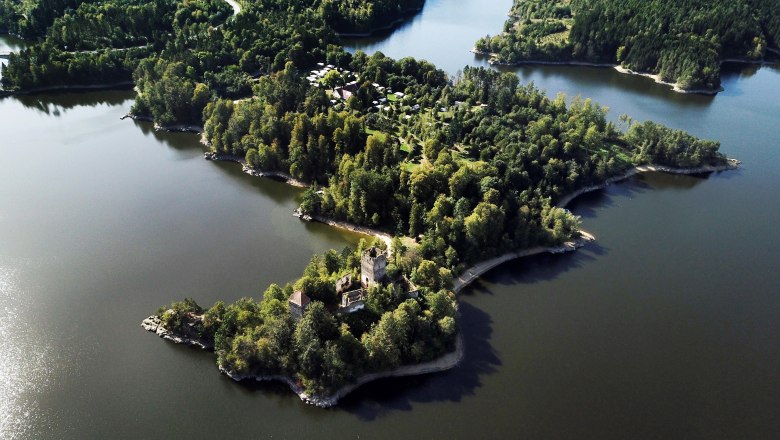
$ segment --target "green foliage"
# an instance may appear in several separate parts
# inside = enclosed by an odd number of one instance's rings
[[[577,60],[606,63],[619,63],[632,70],[659,74],[663,80],[674,82],[684,89],[716,89],[720,83],[720,61],[729,58],[755,60],[763,58],[767,47],[778,47],[780,32],[780,8],[775,0],[739,0],[728,2],[716,2],[701,0],[628,0],[560,0],[553,2],[538,0],[516,0],[505,27],[506,32],[498,36],[481,38],[474,46],[478,51],[493,53],[499,62],[514,63],[526,60]]]
[[[322,0],[320,4],[320,10],[326,21],[332,25],[338,32],[368,32],[378,27],[386,26],[388,22],[403,16],[407,12],[420,9],[425,0]]]
[[[353,313],[336,313],[338,299],[332,292],[335,280],[342,274],[351,270],[348,264],[350,257],[358,257],[363,248],[340,253],[332,250],[313,258],[295,285],[313,299],[300,320],[296,322],[289,313],[288,299],[294,287],[271,284],[263,293],[261,302],[247,297],[229,305],[219,302],[205,311],[190,298],[163,309],[162,319],[165,327],[175,332],[213,342],[219,366],[237,374],[252,375],[288,375],[300,381],[308,392],[327,393],[355,380],[360,374],[433,359],[453,349],[457,332],[455,318],[457,310],[454,297],[442,291],[425,295],[418,299],[409,299],[394,284],[376,285],[369,289],[366,309]],[[437,277],[437,284],[447,284],[440,277],[440,268],[432,267],[431,272]]]
[[[192,71],[181,62],[169,63],[163,60],[145,59],[134,73],[134,78],[139,92],[133,112],[143,114],[147,113],[163,126],[178,123],[200,124],[202,111],[212,96],[207,85],[196,82]]]
[[[636,145],[634,160],[638,163],[651,163],[676,167],[695,167],[703,165],[717,165],[722,164],[725,158],[718,150],[718,143],[696,138],[680,130],[674,130],[652,122],[648,121],[643,123],[633,123],[626,134],[626,141]]]

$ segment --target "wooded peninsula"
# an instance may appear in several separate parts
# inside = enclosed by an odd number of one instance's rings
[[[490,55],[495,63],[514,64],[529,62],[572,62],[619,65],[626,70],[657,75],[660,81],[674,84],[682,91],[712,92],[720,88],[721,62],[728,60],[759,62],[769,55],[780,55],[780,4],[775,0],[738,0],[727,2],[704,0],[515,0],[501,34],[482,38],[474,44],[476,52]]]
[[[43,87],[133,83],[137,94],[131,116],[152,120],[161,127],[198,127],[211,158],[241,162],[248,172],[281,176],[307,185],[297,215],[304,219],[328,219],[369,228],[394,237],[390,240],[363,241],[356,249],[333,250],[313,257],[298,281],[270,286],[261,295],[203,308],[190,298],[162,308],[143,325],[159,334],[214,350],[220,370],[235,378],[281,378],[307,396],[328,396],[370,373],[387,372],[406,365],[435,361],[458,347],[459,330],[453,281],[475,264],[516,251],[535,247],[552,248],[580,239],[580,219],[559,205],[569,194],[606,184],[644,164],[701,173],[735,166],[719,151],[719,144],[651,122],[639,122],[622,115],[617,122],[607,121],[607,109],[585,98],[550,97],[532,85],[521,85],[516,74],[468,67],[452,77],[425,60],[344,51],[338,33],[364,32],[391,22],[423,4],[414,0],[242,0],[240,12],[221,0],[151,0],[108,1],[44,0],[20,3],[4,0],[0,5],[0,27],[38,43],[10,57],[1,82],[6,90],[28,91]],[[565,7],[532,11],[565,20],[586,15],[567,1]],[[620,57],[638,57],[639,46],[629,46]],[[600,50],[586,49],[584,55],[602,56]],[[754,41],[731,39],[755,48]],[[593,34],[596,41],[614,41]]]

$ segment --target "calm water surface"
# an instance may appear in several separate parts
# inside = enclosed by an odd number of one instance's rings
[[[770,68],[732,68],[723,80],[726,91],[715,97],[683,96],[645,79],[617,74],[611,70],[556,67],[518,69],[518,76],[550,91],[591,97],[612,108],[612,118],[624,112],[638,119],[651,119],[722,142],[723,151],[744,161],[743,170],[703,178],[649,174],[582,198],[572,206],[599,240],[574,254],[523,259],[495,270],[460,297],[467,354],[462,366],[444,374],[379,382],[362,388],[332,411],[305,407],[282,386],[241,386],[218,374],[211,355],[164,342],[140,329],[138,322],[162,304],[188,295],[205,304],[254,294],[271,282],[286,282],[299,274],[313,252],[353,243],[360,238],[318,225],[301,224],[289,217],[300,192],[282,184],[241,174],[236,166],[205,161],[195,135],[154,133],[148,125],[118,120],[131,104],[132,94],[123,91],[48,95],[0,100],[0,392],[0,438],[413,438],[777,438],[780,434],[780,329],[779,312],[780,221],[780,71]],[[359,42],[365,50],[424,57],[452,72],[475,59],[466,51],[478,36],[499,31],[511,1],[430,0],[421,14],[387,37]]]

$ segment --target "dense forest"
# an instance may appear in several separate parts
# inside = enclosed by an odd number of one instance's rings
[[[675,83],[683,89],[718,89],[720,85],[720,64],[724,59],[761,60],[767,53],[767,48],[780,48],[780,3],[776,0],[739,0],[728,2],[705,0],[619,0],[516,0],[501,35],[481,38],[474,47],[477,51],[494,54],[496,61],[509,64],[524,61],[581,61],[619,64],[628,69],[656,74],[664,81]]]
[[[408,13],[420,10],[424,4],[424,0],[377,0],[373,1],[357,0],[322,0],[319,7],[324,18],[337,32],[348,33],[369,33],[374,29],[386,27],[394,20],[401,18]]]
[[[453,278],[470,264],[513,250],[540,245],[556,245],[579,236],[579,218],[555,204],[576,189],[602,182],[637,165],[651,163],[684,167],[724,164],[718,144],[649,122],[636,122],[625,116],[617,124],[607,120],[607,109],[587,99],[548,96],[532,85],[521,85],[516,74],[468,67],[452,78],[427,61],[406,58],[395,60],[380,54],[348,53],[341,47],[338,32],[365,30],[389,21],[421,2],[373,0],[347,2],[279,0],[244,1],[237,16],[223,0],[80,2],[45,0],[15,7],[9,28],[40,41],[10,58],[2,83],[10,89],[132,81],[138,91],[132,113],[164,125],[189,124],[203,127],[203,136],[213,157],[243,161],[252,171],[280,173],[311,185],[302,195],[300,215],[332,218],[382,230],[396,236],[386,273],[393,283],[368,288],[365,310],[345,315],[334,312],[339,298],[333,282],[347,273],[356,275],[365,243],[355,251],[331,252],[314,258],[300,279],[287,287],[270,286],[259,300],[248,298],[229,305],[219,303],[206,311],[190,299],[159,310],[165,328],[207,341],[214,346],[220,367],[241,374],[283,374],[296,378],[308,392],[329,392],[367,371],[378,371],[432,359],[454,348],[456,307],[450,288]],[[313,302],[299,320],[291,317],[287,301],[294,292],[304,293]],[[415,297],[394,283],[400,279],[420,287]],[[567,19],[570,8],[547,8],[545,14]]]
[[[2,0],[0,6],[0,27],[29,39],[40,39],[40,44],[12,56],[3,75],[3,87],[7,89],[28,89],[53,86],[129,81],[143,59],[153,58],[165,64],[182,63],[193,67],[187,75],[210,87],[210,91],[229,97],[250,94],[249,82],[252,76],[281,69],[288,59],[299,65],[312,64],[315,59],[324,59],[327,46],[338,44],[336,32],[365,32],[392,22],[407,11],[419,9],[424,0],[356,0],[349,2],[333,2],[329,0],[274,0],[244,1],[242,13],[228,21],[233,10],[222,0],[158,0],[150,1],[140,0],[101,2],[69,0],[44,0],[17,3],[10,0]],[[138,70],[134,79],[149,78],[152,73],[149,69]],[[166,108],[167,114],[183,112]],[[168,67],[158,66],[157,71],[162,73]],[[150,112],[156,109],[157,105],[150,105]]]
[[[322,87],[312,87],[289,66],[282,71],[259,79],[253,99],[236,103],[222,99],[209,103],[205,110],[205,136],[216,154],[243,157],[251,168],[289,173],[293,178],[316,185],[304,195],[303,212],[380,228],[398,235],[420,236],[420,255],[456,273],[462,266],[509,250],[543,244],[556,244],[572,237],[578,227],[577,220],[566,211],[553,207],[556,200],[581,187],[599,183],[638,164],[653,163],[683,167],[722,163],[716,142],[698,140],[683,133],[653,124],[632,122],[626,134],[606,120],[606,110],[590,100],[574,99],[569,106],[563,95],[552,99],[532,86],[521,86],[515,74],[467,67],[461,76],[450,80],[431,64],[408,58],[396,61],[378,53],[372,56],[360,52],[343,58],[343,69],[376,82],[364,81],[347,101],[332,105]],[[371,104],[381,98],[381,83],[400,91],[405,97],[379,109]]]

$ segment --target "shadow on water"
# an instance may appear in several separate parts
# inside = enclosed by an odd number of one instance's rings
[[[739,177],[740,169],[720,172],[715,172],[683,175],[664,173],[650,173],[637,176],[636,180],[640,180],[647,186],[654,190],[669,190],[686,191],[696,187],[708,180],[714,176],[721,178],[731,179],[735,177]]]
[[[404,30],[420,19],[424,11],[425,6],[423,6],[423,10],[406,14],[400,22],[391,28],[378,31],[369,36],[361,37],[343,37],[342,42],[345,47],[354,47],[358,49],[361,49],[385,42],[396,33]]]
[[[344,411],[364,420],[371,420],[390,415],[395,411],[410,411],[415,403],[447,402],[459,402],[465,397],[474,394],[476,389],[482,386],[481,377],[496,372],[501,362],[490,342],[493,331],[493,321],[487,313],[467,303],[460,303],[461,328],[468,330],[463,332],[465,352],[463,360],[456,368],[444,372],[412,377],[383,379],[362,386],[341,400],[339,404],[333,411]],[[305,405],[292,393],[286,384],[276,381],[266,381],[260,382],[248,380],[237,382],[221,374],[225,386],[238,393],[251,395],[260,394],[282,406]],[[212,362],[215,354],[192,347],[176,344],[168,344],[170,349],[188,358],[188,362]],[[214,375],[219,374],[214,366]]]
[[[732,179],[742,175],[742,169],[727,171],[682,175],[659,172],[645,173],[639,174],[627,180],[613,184],[607,189],[603,189],[584,194],[571,201],[566,208],[583,218],[595,218],[598,210],[614,206],[616,199],[631,199],[650,190],[662,190],[685,191],[692,189],[713,177]]]
[[[587,244],[576,251],[563,254],[551,254],[547,253],[521,258],[507,262],[491,270],[483,275],[467,289],[463,291],[460,295],[470,296],[475,294],[486,295],[495,294],[488,284],[495,284],[505,286],[528,285],[540,282],[554,281],[567,272],[584,266],[607,254],[610,250],[595,241]]]
[[[286,203],[290,200],[291,194],[297,194],[298,189],[292,187],[284,182],[270,178],[251,176],[243,172],[241,165],[233,162],[223,161],[210,161],[211,165],[216,167],[222,172],[241,182],[252,187],[279,204]],[[128,123],[132,123],[146,136],[151,136],[158,142],[179,153],[187,153],[186,159],[199,156],[205,161],[202,155],[206,150],[199,134],[188,132],[171,132],[163,130],[155,130],[153,122],[138,120],[129,120]]]
[[[633,198],[653,188],[647,182],[641,181],[637,176],[628,180],[611,185],[608,189],[603,189],[583,194],[571,201],[566,208],[583,218],[595,218],[598,209],[615,206],[615,198]]]
[[[22,95],[10,97],[21,104],[26,108],[36,110],[47,115],[57,116],[64,111],[78,107],[95,107],[103,105],[116,106],[133,99],[133,94],[131,90],[118,90],[93,91],[85,92],[47,92],[38,94]]]
[[[132,123],[146,136],[152,136],[155,140],[176,151],[182,152],[187,151],[203,151],[203,146],[200,141],[200,135],[195,133],[187,132],[171,132],[163,130],[155,130],[154,123],[149,121],[137,120],[130,120],[126,119],[127,123]]]
[[[476,390],[482,386],[482,378],[486,375],[495,373],[502,363],[490,342],[493,331],[493,322],[491,317],[485,312],[468,303],[460,302],[460,309],[465,351],[463,361],[455,368],[445,372],[413,377],[385,379],[367,384],[342,399],[337,409],[354,415],[361,419],[369,421],[390,415],[398,411],[411,411],[415,403],[448,402],[458,402],[468,396],[474,395]]]

